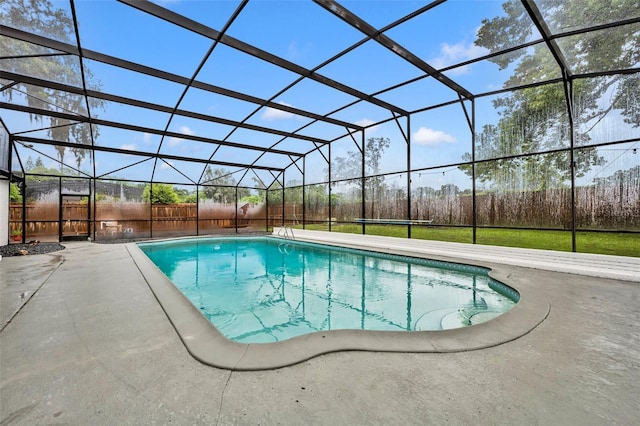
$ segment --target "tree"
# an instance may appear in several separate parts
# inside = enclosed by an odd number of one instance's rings
[[[197,197],[195,193],[195,192],[183,188],[177,189],[179,188],[174,188],[174,192],[175,192],[178,198],[178,202],[183,203],[196,203],[197,201]]]
[[[31,157],[29,156],[26,161],[24,166],[26,171],[27,171],[31,170],[35,168],[35,166]]]
[[[384,191],[384,176],[379,176],[381,159],[384,152],[390,145],[390,139],[382,137],[375,138],[367,138],[364,148],[365,174],[365,190],[367,194],[367,198],[375,204],[379,203],[381,196]],[[333,160],[331,170],[333,175],[331,180],[352,179],[362,174],[362,153],[359,151],[348,151],[346,157],[338,157]],[[362,194],[362,185],[361,180],[357,180],[355,184],[360,190],[360,194]]]
[[[45,166],[40,155],[36,159],[35,164],[31,159],[31,157],[28,158],[24,166],[25,170],[28,174],[27,176],[27,180],[31,180],[32,176],[29,175],[44,175],[59,176],[64,174],[64,170],[59,170],[55,168],[49,168]],[[40,181],[47,178],[39,177],[38,180]]]
[[[14,73],[29,75],[45,75],[47,80],[82,88],[83,81],[79,62],[75,56],[62,53],[50,55],[55,52],[37,45],[5,37],[0,37],[0,49],[3,53],[3,67]],[[76,36],[72,18],[63,9],[55,9],[52,2],[48,0],[4,0],[0,5],[0,20],[4,25],[39,34],[43,34],[52,39],[73,44]],[[71,112],[81,116],[88,116],[87,103],[84,97],[71,93],[18,82],[11,89],[0,92],[10,100],[15,93],[25,93],[28,106],[41,109]],[[72,149],[78,169],[87,152],[81,145],[88,145],[99,136],[98,127],[58,117],[46,117],[42,115],[32,115],[30,119],[38,121],[48,121],[48,136],[57,141],[77,143],[78,147]],[[99,89],[100,83],[94,79],[89,69],[85,66],[84,70],[86,88]],[[96,111],[104,107],[104,101],[90,97],[88,102],[92,117],[96,117]],[[65,147],[56,145],[61,173],[64,167]]]
[[[267,189],[268,204],[272,206],[277,204],[278,206],[282,204],[283,197],[282,184],[276,178],[269,186]]]
[[[336,157],[332,163],[332,181],[353,178],[361,176],[362,170],[362,153],[359,151],[348,151],[346,157]],[[374,176],[380,173],[380,161],[384,152],[390,145],[390,139],[381,137],[376,138],[372,137],[367,140],[364,147],[365,155],[365,176]]]
[[[146,184],[142,194],[143,201],[147,202],[151,201],[152,204],[174,204],[179,202],[179,198],[174,189],[171,185],[167,184],[153,184],[152,188],[150,184]]]
[[[263,202],[264,202],[264,200],[260,195],[256,194],[252,194],[244,197],[242,197],[240,201],[244,203],[255,204],[259,204]]]
[[[228,171],[223,168],[217,168],[213,169],[208,165],[202,179],[203,185],[202,194],[204,198],[213,200],[220,203],[235,203],[237,182],[233,176],[232,172]],[[250,190],[247,188],[242,188],[238,187],[237,190],[238,199],[250,195]]]
[[[458,186],[453,184],[448,184],[442,185],[440,191],[439,190],[439,195],[443,197],[455,197],[460,191]]]
[[[501,116],[496,125],[485,125],[476,138],[476,159],[484,159],[546,151],[566,146],[570,136],[564,86],[560,84],[550,84],[515,91],[495,99],[492,103]],[[640,125],[639,113],[638,75],[615,75],[606,77],[574,79],[574,122],[582,128],[576,134],[575,146],[586,145],[589,141],[589,128],[616,109],[620,111],[626,122],[634,126]],[[566,185],[571,172],[569,151],[561,151],[556,153],[516,158],[476,164],[476,176],[480,181],[504,188],[541,189]],[[640,58],[640,49],[634,48],[640,41],[640,33],[636,32],[629,38],[628,29],[623,27],[609,31],[597,31],[580,35],[578,43],[564,43],[562,51],[574,74],[601,69],[626,69],[636,66]],[[572,28],[587,15],[597,22],[604,15],[608,21],[624,19],[636,0],[609,0],[595,1],[573,0],[540,0],[535,3],[544,11],[546,23],[554,28]],[[508,0],[502,6],[507,15],[483,20],[475,44],[493,51],[498,51],[528,40],[534,30],[534,26],[519,0]],[[543,42],[530,49],[520,49],[490,59],[503,70],[520,59],[505,87],[524,85],[559,73],[558,65]],[[584,176],[594,165],[603,164],[595,148],[574,150],[574,164],[576,177]],[[608,104],[601,101],[605,94],[614,100]],[[465,166],[460,168],[470,175],[471,167]],[[471,154],[466,153],[462,160],[471,161]]]

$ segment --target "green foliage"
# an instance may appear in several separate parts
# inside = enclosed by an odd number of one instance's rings
[[[201,191],[201,198],[213,200],[219,203],[230,204],[235,203],[237,182],[233,176],[232,172],[228,171],[223,168],[217,168],[213,169],[208,165],[202,179],[203,185]],[[246,188],[237,188],[237,195],[239,200],[246,196],[250,196],[250,190]]]
[[[282,184],[278,180],[274,180],[271,184],[267,189],[267,200],[269,205],[281,205],[283,198]]]
[[[17,184],[11,182],[10,187],[10,202],[13,203],[21,203],[23,199],[20,189]]]
[[[3,61],[3,69],[19,74],[40,76],[44,75],[48,80],[79,87],[83,86],[80,65],[73,55],[63,55],[49,56],[50,51],[37,45],[3,36],[0,40],[0,50],[7,59]],[[32,0],[28,2],[21,0],[4,0],[0,5],[0,21],[5,25],[38,34],[43,34],[50,38],[63,42],[73,43],[75,39],[73,20],[63,9],[56,9],[53,2],[46,0]],[[47,110],[63,110],[82,116],[89,116],[84,97],[60,90],[56,90],[19,82],[10,89],[0,93],[11,100],[15,89],[27,94],[26,99],[30,107]],[[78,170],[88,151],[81,145],[91,145],[93,139],[97,139],[99,132],[98,127],[58,117],[47,117],[37,114],[32,114],[31,119],[37,121],[49,121],[42,124],[48,128],[48,135],[54,140],[78,144],[78,148],[71,148]],[[85,66],[86,86],[90,89],[99,89],[100,83],[92,78],[92,73]],[[104,101],[94,98],[89,98],[89,106],[93,114],[104,107]],[[66,148],[62,146],[56,146],[61,169],[65,167],[64,160]],[[30,56],[29,60],[19,59],[26,56]]]
[[[152,204],[174,204],[179,202],[179,198],[174,189],[171,185],[167,184],[155,184],[151,185],[146,185],[143,191],[142,196],[143,201],[147,202],[151,201]]]
[[[30,156],[25,163],[25,172],[32,174],[55,176],[69,175],[72,174],[69,169],[65,169],[49,168],[45,166],[41,158],[42,157],[37,157],[35,164],[34,164]]]
[[[365,194],[366,198],[376,204],[382,203],[382,198],[387,189],[384,182],[385,178],[382,176],[377,176],[380,172],[381,161],[384,151],[389,147],[391,142],[389,138],[380,137],[376,138],[372,137],[367,139],[364,148],[364,172],[367,177],[364,184]],[[332,173],[332,180],[352,179],[362,176],[362,153],[359,151],[348,151],[346,157],[336,157],[333,161],[331,169]],[[362,198],[362,180],[357,179],[353,181],[359,193],[355,197]]]
[[[348,151],[346,157],[337,157],[333,159],[331,168],[332,176],[332,180],[337,180],[354,178],[362,176],[362,154],[360,150],[355,151]],[[365,175],[370,176],[376,175],[380,173],[380,163],[383,153],[390,145],[390,139],[381,137],[376,138],[372,137],[367,140],[364,147]]]
[[[183,188],[173,188],[178,198],[178,202],[181,203],[196,203],[197,201],[197,197],[196,193],[187,189]]]
[[[241,202],[245,203],[254,204],[258,204],[263,202],[265,200],[260,195],[255,194],[251,195],[245,196],[240,199]]]
[[[492,104],[501,116],[497,124],[485,125],[476,138],[476,159],[486,159],[552,150],[569,146],[569,125],[565,87],[561,84],[550,84],[515,91],[495,99]],[[640,126],[640,97],[638,93],[638,75],[621,75],[573,80],[574,120],[576,124],[596,123],[617,108],[628,124]],[[569,151],[476,164],[476,175],[480,181],[496,187],[512,189],[541,189],[566,185],[571,175]],[[628,27],[621,27],[612,30],[581,34],[579,43],[563,43],[562,52],[573,73],[632,68],[640,61],[640,49],[635,48],[640,42],[640,32],[631,33]],[[583,20],[587,16],[596,22],[607,22],[625,18],[629,11],[637,7],[636,0],[538,0],[536,6],[549,14],[544,18],[554,28],[559,29],[592,24]],[[493,51],[509,48],[528,39],[535,29],[520,0],[508,0],[503,5],[506,16],[483,20],[475,44]],[[505,87],[523,86],[555,75],[561,77],[561,69],[542,42],[531,49],[521,49],[489,59],[503,69],[520,59]],[[604,162],[595,149],[575,150],[574,162],[576,177],[582,177],[594,166]],[[588,128],[576,133],[575,145],[580,146],[589,143]],[[471,176],[471,166],[463,166],[462,170]],[[601,101],[605,96],[613,98],[609,104]],[[463,155],[463,160],[471,161],[471,153]]]
[[[181,203],[195,203],[197,202],[197,198],[196,194],[187,194],[189,195],[179,197],[179,202]]]

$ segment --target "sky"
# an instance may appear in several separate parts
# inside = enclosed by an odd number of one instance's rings
[[[200,69],[200,62],[212,45],[212,40],[117,2],[78,0],[75,4],[82,47],[178,75],[268,100],[297,79],[298,75],[237,51],[219,43]],[[256,0],[249,3],[227,31],[227,35],[309,69],[314,69],[344,49],[363,39],[364,35],[312,2],[299,0]],[[473,44],[483,20],[503,14],[500,0],[450,0],[385,34],[438,69],[486,55],[489,51]],[[439,178],[430,187],[454,181],[463,187],[469,186],[468,179],[449,165],[461,162],[463,154],[470,151],[471,134],[463,108],[458,104],[413,115],[410,123],[412,168],[447,166],[432,173]],[[374,41],[368,41],[344,57],[317,70],[324,76],[369,94],[409,79],[421,76],[423,72]],[[177,134],[220,139],[266,147],[277,143],[282,137],[241,129],[234,132],[232,127],[176,115],[169,122],[170,114],[107,102],[105,108],[96,112],[99,118],[163,130],[167,128]],[[181,85],[118,69],[86,58],[84,63],[104,92],[150,102],[173,108],[185,89]],[[275,98],[274,102],[324,115],[355,99],[349,94],[338,92],[312,80],[307,79]],[[241,121],[257,109],[255,104],[214,94],[195,88],[189,88],[178,108]],[[457,94],[433,79],[423,79],[409,86],[379,95],[380,99],[410,111],[457,99]],[[163,0],[155,3],[220,31],[238,5],[237,1]],[[161,153],[208,159],[241,163],[257,155],[255,151],[234,149],[191,141],[178,137],[168,137],[162,142]],[[446,75],[475,94],[500,89],[514,68],[499,70],[495,64],[486,61],[448,71]],[[381,28],[422,6],[425,2],[355,0],[340,3],[376,28]],[[148,180],[153,168],[153,161],[146,161],[129,168],[122,167],[142,161],[140,157],[101,153],[96,156],[96,175]],[[115,148],[156,152],[161,136],[143,132],[133,132],[101,126],[97,144]],[[366,137],[383,137],[391,139],[391,146],[384,156],[381,172],[395,172],[407,167],[407,145],[396,123],[392,121],[367,130]],[[310,119],[272,108],[261,108],[246,121],[250,124],[291,131],[310,123]],[[172,160],[156,165],[154,180],[182,183],[199,180],[203,166],[184,165]],[[331,117],[365,126],[392,117],[388,110],[362,102]],[[339,126],[315,123],[299,132],[333,141],[347,131]],[[320,154],[312,154],[307,161],[307,182],[322,181],[327,166]],[[477,130],[484,124],[496,123],[499,117],[486,98],[483,108],[476,108]],[[302,139],[292,139],[278,144],[277,149],[309,152],[315,145]],[[332,144],[332,157],[345,156],[356,147],[348,136]],[[256,162],[261,165],[281,167],[282,157],[267,153]],[[26,129],[35,127],[22,117],[13,119],[11,131],[21,119]],[[53,1],[54,6],[69,10],[68,1]],[[92,169],[88,156],[80,169]],[[4,120],[11,123],[11,113],[3,111]],[[266,181],[269,172],[257,171]],[[287,171],[293,180],[298,172]],[[45,164],[54,167],[51,160],[45,159]]]

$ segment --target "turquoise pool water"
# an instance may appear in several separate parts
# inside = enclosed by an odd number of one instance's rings
[[[246,343],[275,342],[318,331],[345,329],[409,331],[420,330],[438,330],[463,327],[486,321],[510,309],[518,300],[518,292],[490,278],[485,268],[306,243],[287,241],[269,237],[239,237],[234,238],[204,238],[138,244],[140,248],[221,333],[231,340]]]

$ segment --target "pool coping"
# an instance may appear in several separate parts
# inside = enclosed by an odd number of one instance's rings
[[[426,256],[416,253],[390,249],[370,248],[366,250],[465,264],[487,268],[491,277],[515,289],[520,295],[520,301],[509,311],[484,323],[462,328],[437,331],[397,331],[334,330],[303,335],[280,342],[250,344],[234,342],[226,338],[173,284],[142,251],[136,243],[128,243],[125,247],[188,351],[193,357],[204,364],[223,369],[247,371],[275,369],[293,365],[327,353],[343,351],[405,352],[422,353],[442,353],[478,350],[504,344],[529,333],[549,315],[551,304],[532,289],[536,278],[526,273],[526,269],[509,265],[491,264],[442,256]],[[304,240],[314,242],[311,237]],[[332,244],[323,240],[321,244]],[[357,244],[354,248],[364,249]],[[348,246],[342,243],[335,245]]]

